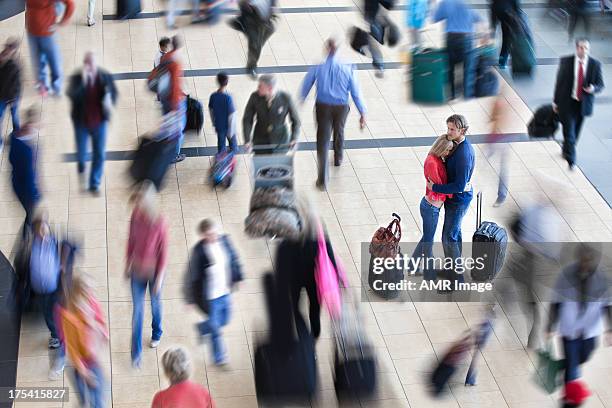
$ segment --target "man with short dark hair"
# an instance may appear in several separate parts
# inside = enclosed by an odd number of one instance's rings
[[[103,172],[105,157],[106,135],[112,107],[116,102],[118,94],[112,75],[105,70],[97,66],[93,52],[86,52],[84,59],[84,67],[71,76],[67,93],[72,103],[71,116],[75,131],[77,149],[78,169],[79,174],[84,173],[87,153],[89,136],[91,136],[92,144],[92,163],[89,181],[89,191],[94,194],[98,194]]]
[[[217,134],[217,144],[219,154],[226,149],[226,140],[229,141],[230,150],[235,153],[238,149],[237,145],[236,130],[236,111],[232,96],[226,91],[229,81],[228,75],[224,72],[219,72],[217,75],[218,90],[210,95],[208,106],[212,122]]]
[[[590,44],[588,40],[584,38],[576,39],[576,55],[564,56],[560,60],[554,94],[553,107],[558,114],[563,127],[563,156],[568,163],[570,170],[574,167],[576,160],[576,153],[575,146],[579,137],[581,128],[585,117],[592,115],[595,95],[603,90],[604,86],[601,63],[597,60],[589,56]]]
[[[358,83],[352,66],[340,62],[336,55],[339,45],[339,41],[333,37],[326,41],[327,58],[324,63],[317,65],[309,70],[303,82],[301,92],[301,102],[305,100],[312,87],[316,82],[316,101],[315,108],[317,124],[317,143],[318,177],[316,184],[318,188],[325,189],[328,175],[327,166],[330,138],[333,130],[334,166],[340,166],[343,158],[344,126],[350,109],[348,98],[350,94],[360,114],[359,124],[362,129],[365,125],[365,119],[366,109],[361,97]]]
[[[445,200],[444,205],[445,214],[442,235],[445,256],[455,259],[461,257],[462,249],[462,233],[461,229],[462,221],[469,207],[473,194],[471,180],[475,165],[475,155],[474,148],[466,137],[468,126],[467,119],[463,115],[455,114],[447,118],[447,138],[455,143],[455,147],[446,160],[447,178],[447,184],[435,184],[428,180],[427,188],[437,193],[448,194],[453,194]]]
[[[286,151],[289,144],[291,148],[296,144],[300,129],[300,120],[291,98],[287,93],[276,90],[276,78],[271,75],[262,75],[259,80],[257,91],[252,93],[245,108],[243,119],[245,146],[249,151],[253,145],[277,145],[266,149],[258,150],[254,153],[270,153]],[[287,130],[286,120],[288,116],[291,121],[291,133]],[[253,124],[256,116],[255,126],[253,132]]]
[[[162,37],[159,41],[159,49],[154,60],[154,68],[156,68],[160,63],[162,57],[166,54],[171,51],[171,47],[172,43],[170,38],[166,37]]]
[[[199,336],[211,335],[211,340],[214,363],[218,365],[227,365],[227,353],[221,338],[221,328],[229,323],[231,311],[231,292],[236,284],[243,279],[241,267],[237,254],[228,236],[219,234],[218,228],[212,220],[206,219],[201,221],[198,230],[201,239],[192,250],[189,267],[185,284],[185,295],[188,304],[196,304],[202,311],[208,315],[208,319],[196,325]]]

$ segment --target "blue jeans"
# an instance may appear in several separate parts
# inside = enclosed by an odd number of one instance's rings
[[[74,380],[78,395],[80,406],[88,406],[92,408],[101,408],[105,406],[104,389],[104,377],[101,368],[95,363],[91,363],[88,368],[93,372],[96,382],[95,387],[90,386],[80,374],[75,369],[74,374]]]
[[[28,33],[28,38],[31,54],[33,68],[33,72],[38,76],[38,82],[48,88],[50,88],[57,94],[61,93],[62,83],[62,65],[60,52],[55,39],[55,34],[47,36],[35,36]],[[51,82],[50,87],[48,82],[47,65],[50,69],[51,73]]]
[[[20,127],[20,124],[18,111],[19,99],[16,99],[11,102],[0,100],[0,146],[2,143],[2,124],[4,116],[5,111],[7,107],[10,107],[10,112],[11,114],[13,131],[18,131]]]
[[[226,134],[227,136],[227,130],[223,130],[221,131],[217,131],[218,153],[219,153],[226,150],[226,143],[227,139]],[[238,147],[237,146],[237,139],[235,135],[234,135],[230,138],[229,143],[229,147],[232,152],[237,152]]]
[[[41,300],[42,304],[43,314],[45,322],[50,332],[50,336],[55,339],[59,338],[57,333],[54,316],[54,308],[57,303],[58,299],[58,291],[49,294],[45,294],[41,296]]]
[[[136,278],[131,278],[131,286],[133,306],[132,325],[132,338],[131,353],[132,361],[136,361],[140,359],[142,352],[142,330],[144,315],[144,300],[146,291],[148,286],[151,300],[152,322],[152,340],[159,340],[162,335],[162,314],[161,293],[153,294],[152,292],[155,284],[154,280],[147,280],[143,281]]]
[[[469,206],[471,200],[464,202],[455,202],[457,201],[447,199],[444,204],[445,214],[442,235],[442,240],[445,256],[445,257],[455,259],[462,257],[462,236],[461,227],[463,218]],[[463,274],[458,274],[458,282],[464,282]]]
[[[87,157],[88,149],[88,136],[91,135],[92,147],[92,165],[89,182],[90,188],[98,188],[101,182],[105,158],[106,133],[107,129],[107,122],[103,121],[96,127],[91,128],[81,124],[74,124],[75,130],[77,149],[77,159],[80,167],[84,166]]]
[[[431,280],[435,279],[435,272],[428,267],[429,262],[425,262],[429,258],[433,258],[433,247],[434,237],[437,227],[440,212],[440,208],[436,207],[430,203],[423,197],[420,204],[420,212],[423,222],[423,235],[421,239],[418,243],[412,255],[412,259],[417,258],[425,257],[423,274],[425,280]]]
[[[580,377],[580,366],[589,359],[595,347],[595,343],[596,337],[588,338],[590,339],[578,338],[573,340],[565,337],[562,338],[565,357],[565,383],[567,383],[577,379]]]
[[[178,142],[176,146],[176,152],[175,156],[178,156],[180,153],[184,138],[184,129],[186,125],[187,121],[186,113],[187,107],[187,102],[186,97],[179,107],[179,113],[181,122],[180,129],[180,133],[178,138]],[[168,101],[162,101],[162,113],[165,115],[172,111]]]
[[[211,338],[213,357],[216,364],[223,362],[226,357],[226,351],[221,338],[221,328],[226,325],[229,321],[231,313],[231,306],[230,295],[225,295],[209,301],[209,307],[208,320],[198,323],[197,327],[201,335],[211,334]]]
[[[463,94],[464,98],[469,98],[473,97],[474,91],[475,51],[472,44],[472,35],[463,33],[447,33],[446,36],[448,57],[449,59],[449,80],[451,92],[451,98],[455,98],[457,94],[455,87],[455,79],[454,72],[457,64],[463,63]]]

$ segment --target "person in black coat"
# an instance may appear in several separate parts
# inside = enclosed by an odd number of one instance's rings
[[[595,95],[603,90],[604,86],[601,63],[596,59],[589,57],[590,42],[586,39],[576,39],[576,54],[560,58],[554,94],[553,108],[558,114],[563,127],[563,156],[568,162],[570,169],[574,167],[576,159],[575,146],[579,137],[580,131],[585,117],[592,115]]]
[[[315,279],[315,268],[318,249],[317,229],[319,221],[312,211],[311,207],[307,203],[303,202],[299,204],[303,227],[301,239],[294,241],[286,239],[281,242],[277,248],[275,263],[275,271],[278,297],[287,296],[293,308],[293,312],[296,325],[305,325],[305,320],[299,309],[299,305],[302,289],[306,290],[309,303],[309,317],[311,334],[317,339],[320,334],[320,306]],[[330,241],[326,234],[325,238],[328,254],[335,268],[336,262]]]
[[[84,58],[84,67],[73,74],[70,78],[67,94],[71,102],[71,117],[74,125],[77,149],[78,169],[79,175],[85,171],[85,160],[87,153],[88,139],[91,135],[92,145],[92,164],[89,182],[89,191],[95,194],[98,193],[102,177],[105,158],[106,135],[112,108],[116,102],[118,94],[112,75],[103,69],[97,66],[93,53],[87,52]]]
[[[9,38],[6,43],[4,48],[0,54],[0,124],[2,123],[6,109],[10,108],[12,120],[13,132],[18,131],[20,127],[19,121],[18,108],[22,88],[21,77],[21,67],[16,59],[16,55],[19,45],[19,40],[15,38]],[[2,134],[0,129],[0,146],[2,146]]]
[[[39,110],[34,107],[30,107],[26,112],[26,121],[20,129],[12,133],[10,145],[9,160],[12,166],[12,184],[13,190],[24,210],[26,214],[24,223],[23,234],[26,235],[26,230],[30,227],[35,209],[40,199],[40,192],[38,188],[35,158],[35,148],[33,139],[37,136],[38,132],[40,117]]]
[[[495,37],[498,22],[501,26],[502,34],[502,44],[499,57],[499,65],[502,70],[506,68],[511,45],[511,38],[513,23],[516,15],[521,12],[519,1],[517,0],[493,0],[491,3],[491,23],[492,37]]]
[[[230,294],[236,284],[243,280],[240,262],[236,252],[228,236],[218,234],[216,225],[211,219],[205,219],[200,224],[198,229],[201,239],[192,250],[189,267],[186,277],[185,288],[185,295],[188,304],[195,304],[208,316],[207,320],[197,324],[197,329],[201,336],[210,334],[214,361],[216,365],[224,365],[227,361],[227,355],[221,337],[221,328],[230,322],[231,304]]]

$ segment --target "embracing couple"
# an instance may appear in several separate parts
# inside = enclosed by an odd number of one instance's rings
[[[437,138],[430,150],[424,164],[424,174],[427,181],[426,188],[426,193],[420,204],[420,211],[423,221],[422,236],[413,253],[412,258],[424,258],[423,265],[423,271],[424,279],[436,279],[435,272],[426,260],[433,258],[433,243],[441,208],[444,206],[444,221],[442,235],[442,240],[445,257],[455,259],[461,257],[462,247],[462,240],[461,227],[463,218],[469,207],[473,194],[471,180],[475,164],[475,153],[473,147],[465,135],[468,128],[467,120],[461,115],[455,114],[447,118],[447,133]],[[459,275],[458,280],[463,283],[463,276]]]

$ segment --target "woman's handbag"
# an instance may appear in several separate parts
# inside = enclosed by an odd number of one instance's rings
[[[375,233],[371,241],[369,249],[370,254],[374,257],[381,258],[393,258],[398,255],[400,249],[399,244],[401,237],[401,218],[397,213],[392,213],[393,219],[387,227],[380,227]]]
[[[336,318],[340,315],[341,311],[340,274],[328,254],[326,241],[322,226],[319,222],[318,229],[318,250],[315,262],[315,280],[319,302],[326,307],[332,318]]]

